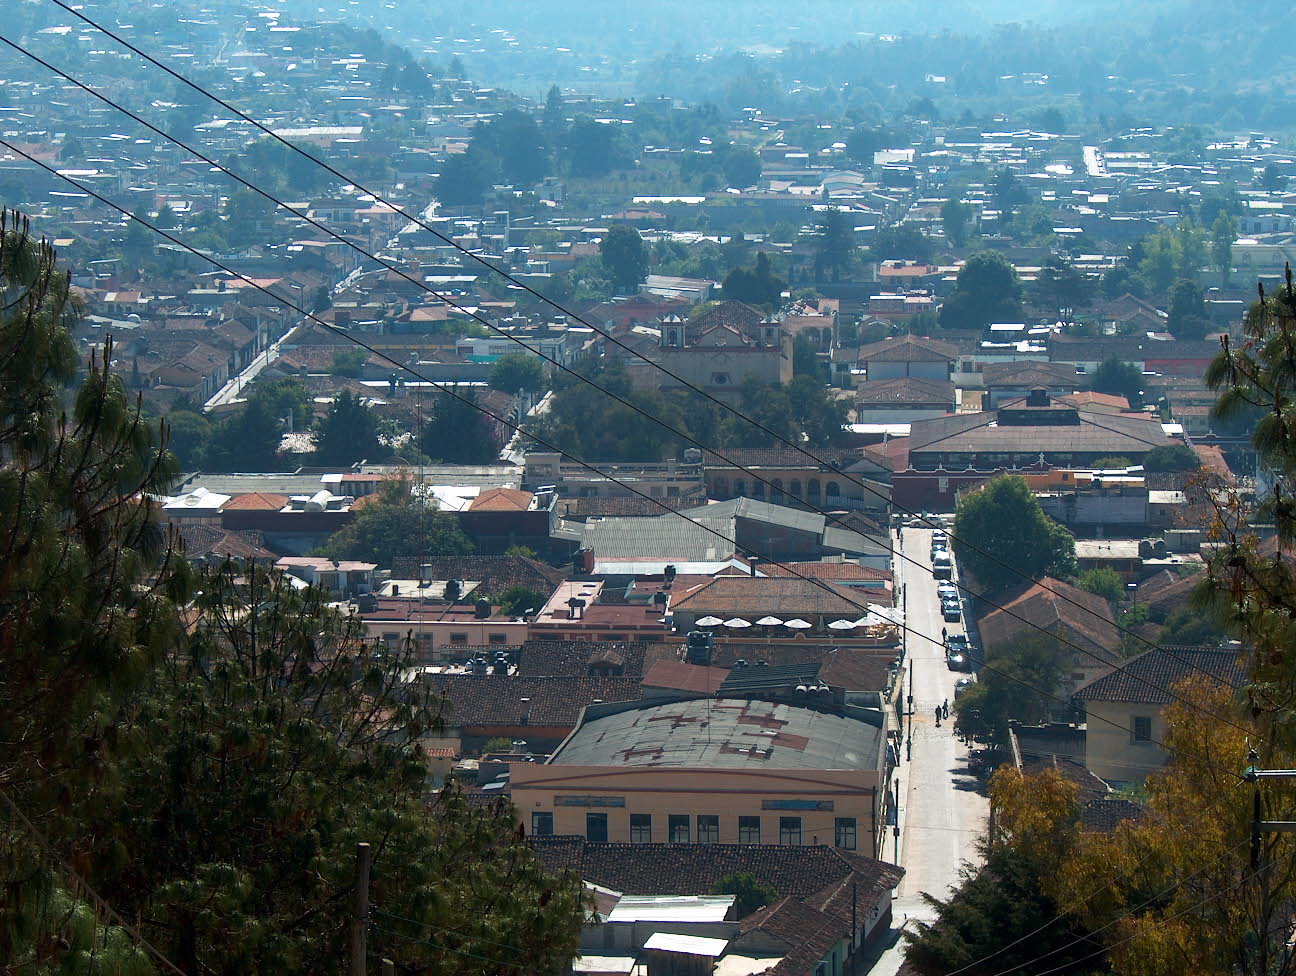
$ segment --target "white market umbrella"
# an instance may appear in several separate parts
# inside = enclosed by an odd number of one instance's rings
[[[829,629],[843,631],[855,629],[858,625],[857,621],[841,619],[830,622],[827,626]]]
[[[813,627],[813,624],[800,618],[784,621],[783,626],[792,629],[808,629]]]
[[[905,618],[903,610],[870,604],[868,607],[871,615],[875,615],[882,618],[886,621],[902,627]]]
[[[703,627],[714,627],[722,624],[723,622],[720,618],[712,616],[707,616],[696,620],[696,626]]]
[[[870,628],[879,626],[887,622],[876,614],[871,613],[855,621],[856,628]]]
[[[753,626],[750,622],[742,618],[735,617],[722,622],[724,627],[735,629],[747,628]]]
[[[767,627],[780,626],[785,622],[781,619],[773,616],[766,616],[756,621],[756,624],[760,626]]]

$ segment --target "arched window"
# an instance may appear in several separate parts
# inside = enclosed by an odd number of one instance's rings
[[[759,498],[763,497],[765,493],[765,483],[760,480],[753,480],[752,490],[753,496]]]
[[[818,478],[809,479],[807,491],[811,498],[818,498],[821,493],[821,484]]]
[[[790,481],[789,490],[792,495],[799,498],[802,494],[802,485],[800,480],[794,480]]]
[[[743,497],[746,493],[746,485],[744,479],[736,479],[734,482],[734,486],[733,493],[735,497]]]
[[[729,494],[728,486],[728,482],[727,478],[716,478],[714,484],[714,492],[717,497],[723,497]]]
[[[778,498],[784,494],[783,483],[781,479],[773,479],[771,483],[772,487],[772,497]]]
[[[831,498],[840,496],[840,486],[834,481],[829,481],[826,486],[826,495]]]

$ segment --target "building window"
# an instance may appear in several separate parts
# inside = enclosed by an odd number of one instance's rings
[[[762,480],[754,480],[752,488],[753,497],[762,498],[765,492],[765,482]]]
[[[390,646],[395,646],[399,644],[400,638],[398,633],[392,632],[385,632],[383,635],[383,641]]]
[[[713,385],[727,385],[729,382],[729,373],[713,373],[712,380]]]
[[[744,844],[760,844],[760,816],[739,816],[738,821],[738,842]]]
[[[531,834],[534,836],[551,836],[554,828],[552,812],[533,812],[531,815]]]
[[[1134,716],[1132,725],[1133,731],[1132,742],[1147,742],[1152,740],[1152,721],[1151,717],[1145,716]]]
[[[450,643],[467,643],[468,639],[467,633],[458,633],[452,632],[450,635]]]
[[[821,484],[819,479],[809,479],[807,488],[808,494],[813,498],[818,498],[821,493]]]
[[[772,480],[771,485],[772,493],[775,497],[780,496],[784,493],[784,489],[782,480],[777,478]]]
[[[802,495],[802,485],[800,480],[793,479],[789,485],[789,493],[798,498]]]
[[[840,496],[840,487],[835,481],[829,481],[826,486],[826,495],[831,498]]]
[[[835,846],[849,850],[855,850],[857,846],[857,818],[849,818],[837,817],[835,821],[835,831],[834,838]]]
[[[488,639],[491,644],[505,644],[507,641],[507,635],[503,634],[490,634]]]
[[[779,845],[801,845],[802,817],[779,817]]]
[[[608,633],[603,635],[602,639],[607,641],[618,642],[624,642],[626,639],[626,634],[622,633]]]
[[[652,819],[650,814],[630,814],[630,843],[652,843]]]
[[[719,817],[715,815],[698,815],[697,820],[697,844],[712,844],[719,843]]]
[[[586,838],[587,842],[600,843],[608,842],[608,817],[606,813],[592,813],[586,813]]]
[[[690,819],[688,815],[668,815],[668,843],[690,843]]]

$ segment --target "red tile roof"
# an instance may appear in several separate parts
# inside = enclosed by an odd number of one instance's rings
[[[267,511],[278,511],[288,504],[289,496],[280,494],[257,492],[251,492],[236,496],[222,506],[222,511],[244,510]]]
[[[468,507],[469,511],[479,512],[484,511],[528,511],[534,497],[533,493],[516,489],[506,488],[492,488],[481,492],[471,503]]]

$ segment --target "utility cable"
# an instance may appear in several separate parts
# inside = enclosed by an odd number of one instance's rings
[[[325,161],[280,135],[262,123],[147,53],[62,0],[50,1],[185,85],[213,101],[286,147],[385,206],[518,288],[537,298],[636,357],[640,354],[610,333],[600,328],[510,273],[442,233],[417,215],[411,215],[366,186],[342,173]],[[647,360],[654,367],[677,382],[818,464],[867,491],[908,515],[919,518],[931,528],[938,526],[926,516],[898,505],[864,481],[818,457],[803,446],[767,427],[658,363]],[[1066,602],[1090,614],[1098,616],[1091,608],[1033,579],[1017,567],[987,551],[950,535],[952,540],[1041,587]],[[1113,624],[1121,631],[1151,648],[1164,650],[1146,638],[1118,624]],[[1208,675],[1207,671],[1167,651],[1169,655],[1188,667]]]
[[[405,270],[375,255],[313,218],[299,215],[287,203],[156,126],[1,34],[1,41],[144,127],[202,160],[285,211],[318,229],[472,319],[657,424],[662,428],[690,442],[740,470],[776,491],[776,487],[749,468],[738,464],[685,432],[653,416],[632,402],[600,385],[543,352],[531,349],[522,339],[500,328],[476,312],[408,274]],[[1055,635],[1055,639],[1153,689],[1168,695],[1219,721],[1230,722],[1183,698],[1176,693],[1126,669],[1075,643]],[[1005,606],[973,593],[976,598],[1024,623],[1029,623],[1025,618]],[[884,547],[893,556],[898,557],[934,575],[934,570],[923,565],[903,551]],[[850,531],[852,526],[830,513],[807,504],[816,513]],[[1210,673],[1189,662],[1183,662],[1205,674]],[[1054,590],[1039,584],[1047,591],[1057,594]],[[1240,731],[1247,731],[1240,726],[1234,725]],[[1077,606],[1084,606],[1068,599]]]
[[[346,331],[324,320],[288,299],[276,294],[258,282],[189,245],[151,223],[133,215],[92,188],[57,170],[6,140],[0,138],[0,145],[121,214],[137,221],[144,227],[235,278],[239,279],[283,305],[425,383],[436,385],[415,369],[388,356]],[[673,511],[662,501],[586,461],[567,453],[577,464],[659,507],[667,514],[678,517],[734,546],[736,551],[744,548],[733,538],[680,512]],[[558,451],[555,447],[536,435],[523,430],[520,425],[498,415],[448,388],[441,388],[445,394],[460,401],[509,429],[522,432],[551,451]],[[801,573],[785,563],[757,554],[768,563],[786,570],[790,575],[817,586],[858,610],[869,612],[868,606],[838,592],[822,580]],[[999,674],[1049,699],[1071,708],[1071,702],[1033,686],[1019,678],[983,662],[982,668]],[[904,623],[896,626],[944,648],[944,641],[919,632]],[[1093,717],[1132,735],[1132,729],[1095,714]],[[1056,635],[1021,617],[1028,625],[1056,639]],[[1219,769],[1225,769],[1207,760],[1202,761]],[[1241,774],[1226,770],[1229,775],[1241,778]],[[1155,744],[1165,746],[1156,739],[1148,739]]]

